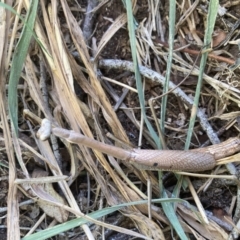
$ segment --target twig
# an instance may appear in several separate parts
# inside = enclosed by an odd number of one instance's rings
[[[210,58],[217,60],[221,62],[223,62],[227,63],[231,65],[235,64],[235,60],[233,59],[228,58],[216,55],[212,53],[209,53],[208,56]],[[198,55],[202,52],[200,51],[187,48],[181,48],[180,51],[183,52],[190,53],[188,54],[194,55]],[[164,47],[168,47],[168,44],[165,42],[160,41],[162,40],[156,40],[155,39],[156,43],[163,45]],[[179,48],[174,48],[177,49]]]
[[[88,3],[87,10],[84,21],[83,28],[83,35],[86,41],[87,42],[88,42],[90,37],[92,33],[92,29],[94,18],[94,12],[91,11],[97,6],[98,0],[89,0]]]

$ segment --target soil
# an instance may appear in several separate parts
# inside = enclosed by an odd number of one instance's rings
[[[239,135],[239,127],[237,122],[227,129],[226,125],[231,123],[232,117],[221,118],[223,113],[237,112],[239,108],[236,102],[224,98],[208,83],[204,81],[198,107],[204,110],[214,131],[219,132],[219,139],[223,141]],[[189,121],[191,115],[190,108],[180,99],[176,98],[176,94],[168,93],[165,130],[165,136],[168,149],[175,150],[184,150]],[[214,180],[206,191],[201,191],[198,196],[204,208],[218,217],[226,215],[232,220],[234,213],[228,213],[233,203],[233,196],[237,196],[237,186],[235,181]],[[93,33],[88,42],[90,48],[94,48],[91,42],[92,38],[96,38],[96,46],[114,21],[122,14],[126,12],[121,0],[112,0],[103,5],[99,10],[94,13]],[[88,208],[94,211],[100,203],[95,201],[98,196],[97,189],[98,184],[93,175],[80,175],[70,187],[82,210]],[[108,42],[101,53],[99,59],[116,59],[132,61],[130,43],[126,24],[118,30]],[[144,137],[140,147],[138,141],[140,131],[125,114],[121,106],[116,113],[127,135],[132,146],[147,149],[155,148],[148,139]],[[225,76],[228,72],[226,64],[214,59],[209,59],[205,72],[212,77],[216,77],[226,83],[239,89],[238,77],[240,71],[235,71],[233,77]],[[219,4],[226,7],[229,15],[217,18],[216,27],[225,33],[229,32],[236,19],[240,19],[240,4],[231,6],[231,1],[223,0]],[[201,51],[201,47],[188,29],[188,25],[185,23],[177,29],[175,36],[177,48],[187,44],[191,50]],[[146,113],[155,131],[157,130],[148,102],[153,97],[160,96],[163,92],[162,86],[145,78],[145,97]],[[163,34],[164,40],[159,36],[157,30],[153,31],[151,37],[154,43],[163,42],[168,43],[168,25],[169,1],[160,1],[160,9],[162,20]],[[136,88],[134,73],[125,71],[100,69],[102,75],[132,87]],[[141,59],[141,63],[165,76],[167,63],[163,56],[159,56],[149,47],[149,60]],[[39,209],[21,207],[20,212],[20,226],[30,229],[36,222],[43,210]],[[195,121],[194,132],[190,148],[198,148],[205,144],[209,139],[206,133],[202,128],[198,120]],[[205,1],[201,1],[194,14],[196,21],[196,31],[201,41],[203,41],[204,31],[204,17]],[[136,23],[146,23],[150,15],[150,10],[148,6],[149,0],[137,0],[137,12],[135,16]],[[136,119],[140,121],[141,115],[139,108],[139,101],[137,93],[129,91],[123,101],[126,106],[134,112]],[[8,180],[4,179],[7,175],[7,171],[4,166],[0,171],[1,178],[0,185],[0,203],[2,208],[7,207]],[[181,89],[191,98],[193,98],[198,80],[196,76],[190,74],[181,85]],[[116,212],[105,219],[111,223],[116,219],[120,219],[116,225],[137,231],[132,221]],[[231,59],[237,59],[239,51],[237,45],[228,44],[218,49],[225,52],[221,56],[228,58],[232,52]],[[167,173],[163,176],[165,189],[172,193],[177,182],[175,175]],[[70,157],[64,146],[60,144],[62,156],[65,160],[62,171],[66,174],[70,173],[71,163]],[[170,78],[175,84],[179,84],[187,75],[183,72],[173,69]],[[51,239],[85,239],[79,230],[75,228],[75,236],[65,232],[65,238],[60,235]],[[102,111],[97,117],[104,133],[112,131],[103,116]],[[106,231],[107,239],[131,239],[123,234],[112,231]],[[31,174],[37,166],[42,168],[42,163],[38,163],[30,157],[26,162],[26,166]],[[81,100],[88,104],[88,96],[84,91],[82,87],[75,83],[75,88],[79,95]],[[180,197],[194,204],[191,193],[186,189],[181,191]],[[196,191],[207,181],[192,177],[191,181]],[[181,58],[193,65],[197,57],[179,52]],[[115,84],[109,83],[118,96],[122,96],[124,88]],[[65,19],[62,19],[63,31],[66,35],[66,44],[71,51],[71,40],[68,40],[68,31],[65,27]],[[81,12],[73,12],[76,19],[81,20],[81,27],[84,23],[85,11]],[[160,118],[161,98],[154,102],[156,116]],[[134,172],[123,166],[124,170],[129,171],[129,179],[139,181]],[[90,201],[87,202],[88,194],[87,187],[90,181],[92,187]],[[79,0],[78,3],[83,9],[87,9],[87,1]],[[0,239],[6,239],[6,229],[2,228],[0,232]],[[110,92],[106,94],[113,108],[116,103],[112,98]],[[29,198],[20,193],[18,197],[21,203]],[[176,16],[176,24],[180,20],[182,13],[178,10]],[[97,239],[101,239],[98,228],[94,229]],[[27,123],[23,122],[18,125],[23,130]],[[74,1],[68,1],[72,8],[76,7]],[[31,135],[26,133],[29,141],[33,142]],[[61,194],[61,189],[54,185],[55,189]],[[0,217],[4,217],[6,211],[1,211]],[[45,229],[46,225],[42,223],[39,228]],[[46,222],[51,222],[51,218],[46,216]],[[157,198],[159,197],[155,191],[152,197]],[[143,43],[143,39],[138,38],[139,44]],[[166,52],[167,47],[161,46],[162,50]],[[197,60],[195,65],[199,66],[201,61]],[[76,60],[81,65],[81,61],[76,56]],[[22,173],[18,165],[19,177]],[[239,171],[239,165],[235,164],[237,171]],[[6,222],[2,221],[2,225],[6,227]],[[80,162],[78,167],[84,169]],[[148,188],[142,186],[143,192]],[[100,167],[101,171],[105,173],[104,169]],[[229,234],[229,230],[223,229]],[[55,105],[52,100],[51,106]],[[59,15],[63,12],[61,8]],[[34,142],[33,147],[37,147]]]

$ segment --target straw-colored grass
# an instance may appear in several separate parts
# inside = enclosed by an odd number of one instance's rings
[[[223,159],[221,163],[227,163],[203,175],[201,182],[198,174],[170,174],[163,172],[142,171],[135,166],[81,145],[76,145],[50,134],[50,126],[46,126],[46,140],[40,140],[36,134],[44,118],[50,120],[52,125],[73,130],[94,139],[123,148],[136,147],[181,150],[215,144],[239,134],[239,60],[235,48],[238,52],[237,30],[240,20],[231,12],[233,8],[240,8],[233,0],[221,5],[226,14],[219,16],[219,1],[151,0],[109,0],[67,1],[63,0],[39,1],[20,0],[14,1],[0,1],[0,98],[1,134],[0,186],[7,185],[7,195],[0,199],[2,219],[1,228],[6,230],[4,237],[9,240],[20,239],[66,239],[106,239],[117,232],[144,239],[234,239],[238,234],[240,203],[237,175],[237,155]],[[231,188],[231,199],[224,203],[221,195],[217,197],[219,211],[208,196],[209,206],[199,196],[213,186],[213,177],[220,178],[217,190]]]

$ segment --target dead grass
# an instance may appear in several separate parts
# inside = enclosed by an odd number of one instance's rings
[[[187,178],[164,172],[161,179],[155,172],[140,171],[130,164],[90,149],[80,144],[76,145],[54,136],[43,142],[35,136],[43,118],[49,119],[54,126],[70,129],[102,142],[119,146],[123,148],[131,148],[139,145],[143,148],[156,148],[156,144],[148,130],[143,123],[131,64],[131,52],[126,24],[127,18],[126,11],[120,0],[92,1],[92,10],[87,9],[86,1],[48,1],[40,0],[34,29],[38,42],[32,38],[17,87],[18,111],[18,138],[10,124],[7,104],[9,72],[13,71],[11,63],[16,46],[24,25],[14,14],[0,7],[0,71],[1,87],[0,102],[1,124],[1,188],[0,202],[1,221],[0,239],[44,239],[50,235],[54,239],[105,239],[111,239],[119,232],[132,236],[150,239],[171,239],[178,236],[176,232],[172,232],[171,219],[163,213],[161,204],[155,203],[151,205],[143,201],[141,204],[107,209],[107,207],[149,199],[168,198],[178,198],[189,202],[178,201],[167,203],[174,210],[181,228],[190,239],[237,239],[240,207],[239,188],[235,180],[239,165],[229,163],[225,166],[218,167],[211,173],[216,175],[227,174],[231,180],[206,178],[200,180],[194,176]],[[197,119],[194,126],[191,149],[210,144],[209,138],[213,144],[239,135],[239,98],[238,42],[232,41],[238,38],[238,33],[231,30],[240,16],[240,1],[220,1],[220,5],[226,9],[226,13],[216,21],[213,41],[203,79]],[[168,149],[183,150],[187,134],[188,120],[199,73],[199,61],[197,57],[201,55],[207,10],[207,2],[178,0],[177,5],[176,24],[174,49],[166,114],[164,138]],[[150,110],[148,100],[161,95],[166,73],[168,50],[168,1],[157,1],[135,0],[133,3],[136,22],[137,55],[144,84],[147,117],[156,132],[159,123],[160,109],[162,96],[151,102],[156,118]],[[24,17],[29,8],[29,1],[9,1],[5,3],[10,5]],[[86,222],[77,222],[79,217],[83,217]],[[236,156],[227,161],[236,161]]]

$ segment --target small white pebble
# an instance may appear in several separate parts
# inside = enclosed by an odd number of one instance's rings
[[[41,123],[41,126],[36,135],[40,140],[44,141],[48,138],[50,137],[51,133],[51,122],[47,119],[43,119]]]
[[[226,14],[227,10],[225,7],[221,7],[219,4],[218,11],[219,16],[222,16]]]

